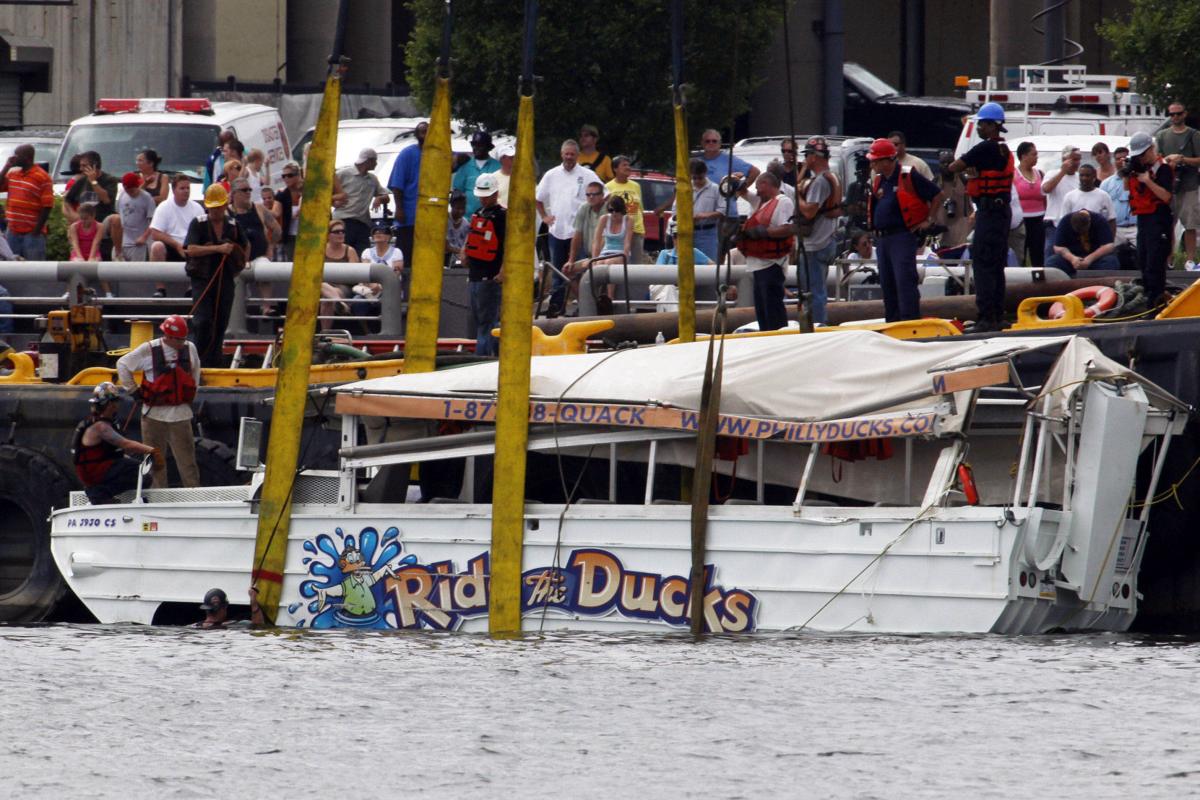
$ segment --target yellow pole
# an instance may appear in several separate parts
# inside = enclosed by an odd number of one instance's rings
[[[258,590],[259,603],[268,621],[274,623],[280,601],[290,523],[291,492],[299,454],[312,356],[312,346],[325,259],[325,252],[330,212],[340,98],[340,77],[333,69],[326,81],[320,113],[308,158],[284,332],[280,352],[262,498],[259,513],[252,583]]]
[[[432,372],[435,368],[445,250],[445,236],[449,209],[448,200],[451,184],[450,78],[439,76],[436,80],[435,92],[427,134],[422,151],[415,225],[408,321],[405,348],[405,372]]]
[[[526,465],[532,337],[532,308],[534,249],[536,231],[533,97],[524,94],[520,99],[517,133],[517,150],[511,175],[504,256],[497,414],[496,421],[496,452],[494,470],[492,539],[490,556],[489,631],[493,634],[512,634],[521,630],[521,586]]]
[[[689,155],[687,143],[687,130],[683,104],[674,104],[674,115],[676,164],[676,229],[675,246],[677,257],[679,301],[678,324],[678,337],[681,342],[695,342],[696,311],[695,304],[695,261],[693,247],[693,193],[689,170]]]

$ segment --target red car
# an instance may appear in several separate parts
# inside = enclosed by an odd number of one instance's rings
[[[631,177],[640,185],[642,193],[645,234],[644,248],[648,252],[662,250],[665,246],[665,228],[671,217],[670,205],[675,192],[675,176],[659,172],[646,170],[633,170]],[[666,205],[661,218],[655,214],[655,209]]]

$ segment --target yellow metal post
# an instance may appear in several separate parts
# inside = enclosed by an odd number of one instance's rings
[[[320,291],[323,274],[330,209],[340,100],[340,77],[333,69],[326,82],[320,113],[308,158],[283,339],[279,354],[274,407],[271,421],[266,470],[259,513],[252,583],[258,590],[259,603],[268,621],[274,622],[280,602],[290,521],[291,492],[299,454]]]
[[[521,585],[526,465],[532,337],[532,308],[534,249],[536,231],[533,97],[524,94],[520,99],[517,135],[517,151],[511,175],[504,260],[497,413],[489,599],[489,631],[494,634],[516,633],[521,630]]]
[[[451,184],[450,79],[439,75],[436,79],[435,92],[428,130],[422,151],[415,224],[408,320],[405,348],[406,372],[432,372],[435,368],[445,250],[445,236],[449,209],[448,200]]]
[[[681,342],[695,342],[696,325],[695,296],[695,264],[693,238],[693,193],[689,170],[689,158],[686,121],[682,104],[675,104],[674,109],[676,167],[676,229],[675,246],[677,258],[679,301],[678,324],[678,337]]]

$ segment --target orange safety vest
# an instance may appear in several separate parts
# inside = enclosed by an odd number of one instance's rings
[[[499,238],[491,218],[478,212],[472,216],[464,254],[469,258],[484,262],[492,263],[499,257]]]
[[[1012,153],[1006,144],[1000,143],[1001,150],[1007,158],[1005,167],[1001,170],[980,170],[976,176],[968,180],[966,191],[968,195],[973,198],[984,196],[997,196],[1010,197],[1015,169],[1015,160]]]
[[[932,207],[916,192],[912,177],[912,168],[908,166],[900,166],[901,172],[897,182],[896,192],[903,221],[910,230],[918,226],[929,218]],[[883,175],[876,174],[873,180],[872,191],[868,201],[868,217],[873,227],[873,219],[874,203],[880,196],[880,188]]]
[[[1152,214],[1169,204],[1164,202],[1145,184],[1138,180],[1136,174],[1132,174],[1125,180],[1129,191],[1129,202],[1131,214],[1137,216]],[[1152,169],[1152,174],[1157,171],[1158,165],[1166,162],[1160,162]],[[1171,165],[1166,165],[1169,170]]]
[[[790,255],[794,247],[794,236],[789,236],[785,238],[770,238],[754,239],[744,238],[739,242],[739,247],[744,255],[767,260],[773,260]],[[761,205],[747,220],[742,229],[743,233],[753,227],[764,226],[769,227],[771,218],[780,198],[777,196],[769,202]]]
[[[190,356],[190,346],[186,343],[178,352],[178,358],[174,366],[168,369],[162,344],[159,342],[151,345],[152,366],[155,377],[153,381],[147,381],[144,375],[140,389],[141,397],[144,404],[151,407],[190,404],[195,396],[197,387],[191,371]]]

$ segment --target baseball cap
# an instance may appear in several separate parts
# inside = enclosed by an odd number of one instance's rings
[[[516,152],[515,147],[509,144],[505,144],[497,148],[496,154],[497,158],[510,157],[515,157]]]
[[[361,165],[372,159],[377,159],[378,157],[376,151],[371,148],[363,148],[359,153],[355,163],[356,166]]]
[[[226,594],[221,588],[214,588],[205,593],[203,604],[198,607],[205,611],[211,611],[219,609],[228,605],[228,599]]]
[[[829,150],[828,145],[824,137],[815,136],[808,139],[802,150],[802,154],[816,153],[828,158]]]
[[[583,124],[580,129],[580,133],[589,133],[597,137],[599,136],[599,132],[597,127],[592,124]]]
[[[499,189],[498,182],[493,173],[486,173],[479,176],[476,180],[474,190],[475,197],[487,197],[496,193]]]
[[[1146,152],[1153,144],[1153,138],[1146,132],[1140,131],[1133,134],[1130,140],[1129,147],[1129,156],[1134,157],[1139,156]]]
[[[490,146],[492,142],[492,138],[489,132],[484,130],[477,130],[470,136],[470,144],[475,145],[479,144],[481,145],[485,144]]]
[[[137,187],[141,187],[143,184],[143,180],[139,174],[135,172],[127,172],[122,176],[121,183],[127,189]]]

